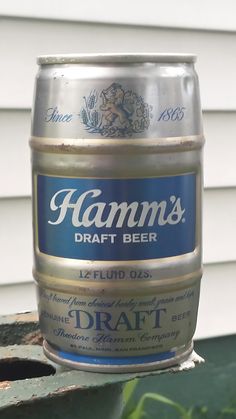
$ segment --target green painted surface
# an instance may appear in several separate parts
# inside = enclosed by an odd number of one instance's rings
[[[27,341],[27,335],[30,338],[34,336],[34,332],[38,331],[38,327],[37,314],[35,313],[26,313],[24,314],[20,314],[5,316],[0,316],[0,346],[4,346],[24,343],[25,338]]]
[[[122,383],[117,383],[116,380],[106,379],[103,374],[96,374],[74,371],[53,364],[44,357],[41,346],[35,345],[14,345],[0,348],[0,376],[3,370],[2,365],[7,363],[10,371],[12,363],[13,369],[17,360],[34,363],[34,361],[41,362],[43,366],[48,365],[53,366],[55,370],[55,375],[12,381],[7,380],[0,382],[0,419],[25,419],[29,417],[32,419],[40,419],[44,418],[57,419],[90,419],[96,416],[96,419],[119,419],[121,414],[123,405],[122,392]]]
[[[28,418],[33,419],[91,419],[95,417],[97,419],[119,419],[122,411],[122,385],[111,385],[100,389],[73,391],[72,390],[63,393],[62,389],[58,396],[54,394],[46,398],[38,399],[33,397],[26,403],[16,403],[6,407],[0,411],[0,419],[24,419]],[[20,388],[23,393],[25,388]]]
[[[82,389],[92,389],[109,385],[117,384],[121,384],[134,378],[139,377],[143,377],[149,375],[156,375],[165,374],[173,369],[168,369],[143,373],[113,374],[107,374],[87,372],[68,369],[54,364],[45,357],[40,346],[24,345],[14,345],[0,348],[0,360],[12,359],[31,360],[39,361],[51,365],[55,368],[56,374],[54,375],[35,378],[30,378],[24,381],[24,391],[21,391],[22,387],[22,381],[12,381],[5,391],[1,392],[0,401],[0,410],[16,402],[25,403],[33,397],[34,401],[53,396],[57,397],[62,392],[65,396],[65,392],[78,391]]]
[[[2,374],[0,385],[0,419],[25,419],[29,417],[33,419],[90,419],[96,417],[96,419],[120,419],[122,408],[122,387],[123,383],[137,377],[141,377],[164,374],[178,370],[178,367],[144,373],[112,374],[93,373],[68,369],[54,364],[43,355],[42,347],[40,346],[41,338],[38,328],[37,319],[34,313],[30,313],[23,315],[8,316],[0,318],[0,378]],[[45,375],[45,366],[52,368],[49,372],[55,372],[55,375]],[[190,362],[191,369],[195,363]],[[40,375],[40,362],[42,370]]]

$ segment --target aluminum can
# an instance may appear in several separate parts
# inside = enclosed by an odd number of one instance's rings
[[[150,370],[176,364],[187,358],[193,349],[192,339],[196,325],[202,269],[201,252],[202,147],[204,143],[198,81],[194,66],[195,56],[188,54],[90,54],[41,56],[37,59],[40,66],[36,81],[31,140],[33,176],[34,272],[37,288],[40,326],[44,337],[44,350],[46,355],[55,362],[75,368],[94,371],[117,372]]]

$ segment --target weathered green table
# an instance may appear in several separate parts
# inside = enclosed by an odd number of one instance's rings
[[[122,397],[122,387],[124,383],[137,377],[175,372],[192,368],[203,359],[194,353],[187,361],[180,365],[170,368],[146,373],[108,374],[95,373],[72,370],[54,364],[44,356],[41,347],[42,339],[39,331],[36,313],[26,313],[12,316],[5,316],[0,318],[0,419],[48,419],[89,419],[94,417],[98,419],[117,419],[121,417],[123,404]]]

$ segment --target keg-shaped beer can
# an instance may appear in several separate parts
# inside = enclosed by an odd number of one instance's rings
[[[204,142],[198,81],[194,66],[195,56],[188,54],[104,54],[84,55],[41,56],[38,60],[40,67],[36,82],[31,138],[33,177],[34,275],[37,285],[39,319],[44,341],[45,354],[56,362],[79,369],[108,372],[142,371],[174,365],[188,358],[193,349],[192,339],[196,326],[202,268],[201,261],[201,238],[202,148]]]

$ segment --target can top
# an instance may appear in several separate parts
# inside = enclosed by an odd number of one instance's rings
[[[88,64],[111,63],[121,63],[125,64],[128,63],[132,64],[139,63],[193,63],[196,61],[196,55],[192,54],[188,54],[182,53],[178,54],[174,53],[131,53],[100,53],[96,54],[67,54],[45,55],[39,56],[37,59],[37,63],[41,65],[60,64]]]

